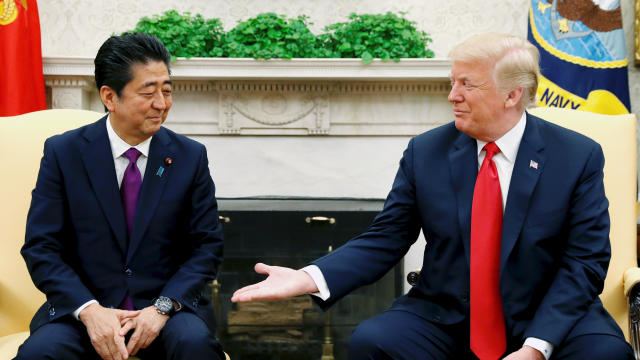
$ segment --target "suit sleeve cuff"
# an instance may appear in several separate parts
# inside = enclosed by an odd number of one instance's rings
[[[315,265],[310,265],[300,269],[307,273],[312,279],[318,288],[319,292],[310,294],[316,296],[325,301],[330,297],[330,292],[328,286],[324,277],[320,269]]]
[[[97,303],[97,300],[94,299],[87,302],[82,305],[77,309],[73,312],[73,315],[76,320],[80,320],[79,317],[80,312],[84,309],[90,305],[94,303]]]
[[[524,345],[529,346],[541,352],[545,358],[547,360],[551,357],[554,347],[552,344],[544,340],[532,337],[530,337],[525,340]]]

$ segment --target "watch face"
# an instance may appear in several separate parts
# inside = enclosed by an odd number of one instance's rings
[[[157,309],[166,314],[170,314],[172,309],[173,309],[173,302],[167,297],[162,296],[157,299],[156,298],[155,304],[154,304]]]

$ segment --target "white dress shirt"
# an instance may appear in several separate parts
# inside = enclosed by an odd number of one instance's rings
[[[523,112],[519,121],[515,126],[500,138],[494,141],[501,151],[493,157],[498,173],[502,196],[503,210],[505,209],[510,182],[518,150],[526,125],[526,113]],[[311,294],[318,297],[326,301],[330,296],[330,292],[325,279],[320,269],[315,265],[310,265],[302,269],[310,275],[320,292]],[[548,360],[553,350],[553,345],[546,341],[535,338],[526,338],[524,345],[530,346],[540,351],[545,357]],[[486,152],[482,148],[488,143],[477,139],[478,165],[478,171],[484,159]]]
[[[106,122],[106,127],[115,168],[118,187],[121,185],[125,170],[129,164],[129,159],[124,154],[129,148],[133,147],[142,153],[138,158],[136,164],[140,172],[142,180],[144,177],[149,152],[150,144],[152,137],[134,146],[128,144],[118,136],[113,128],[110,120],[110,116],[108,116]],[[93,303],[97,303],[98,302],[94,299],[85,303],[73,312],[74,317],[79,320],[79,315],[82,310]]]

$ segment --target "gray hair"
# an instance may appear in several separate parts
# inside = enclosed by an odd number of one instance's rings
[[[493,78],[498,90],[506,93],[517,88],[523,88],[523,94],[519,106],[523,109],[534,105],[540,75],[539,64],[539,51],[535,46],[526,40],[516,36],[497,33],[486,33],[473,36],[458,44],[450,51],[449,56],[453,61],[467,62],[484,61],[493,65]]]

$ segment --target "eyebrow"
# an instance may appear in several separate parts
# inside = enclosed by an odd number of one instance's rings
[[[154,81],[148,81],[143,84],[142,88],[146,88],[147,87],[156,85],[156,82]],[[162,85],[169,84],[167,85],[172,85],[172,81],[170,80],[165,80]]]
[[[463,74],[459,76],[455,79],[463,81],[468,80],[470,79],[468,75],[464,74]],[[449,74],[451,75],[449,77],[452,82],[454,79],[453,75]]]

